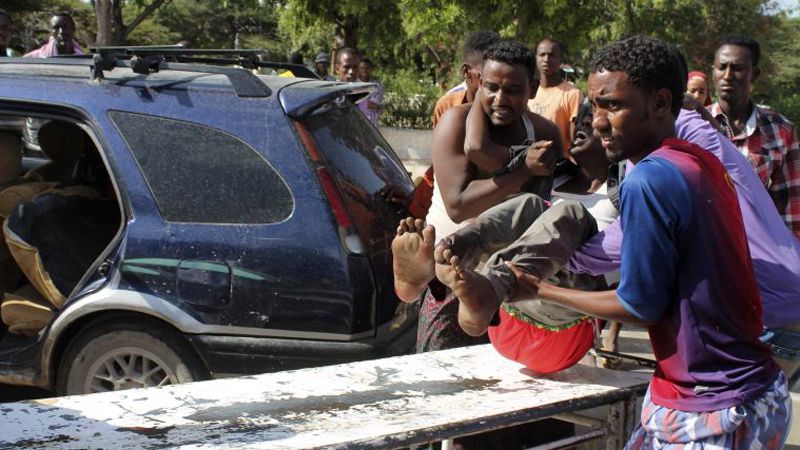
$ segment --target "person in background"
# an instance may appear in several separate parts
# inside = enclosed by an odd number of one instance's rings
[[[37,49],[25,54],[24,57],[47,58],[61,55],[84,54],[75,38],[76,25],[72,17],[67,13],[61,12],[52,16],[49,22],[51,33],[46,44]]]
[[[500,35],[492,31],[476,31],[466,36],[462,49],[461,75],[463,79],[463,88],[454,88],[438,99],[435,105],[431,124],[435,128],[445,111],[451,107],[472,102],[480,83],[480,75],[483,65],[483,52],[490,47],[501,40]]]
[[[379,124],[379,118],[383,97],[383,85],[379,81],[372,77],[373,63],[367,58],[363,58],[359,65],[359,77],[360,81],[365,82],[375,83],[377,86],[373,92],[358,104],[359,108],[371,123],[377,127]]]
[[[13,21],[10,15],[0,8],[0,57],[9,57],[18,56],[10,46],[10,42],[13,29]]]
[[[715,54],[712,74],[718,101],[710,107],[711,114],[715,117],[725,135],[729,138],[742,154],[748,158],[771,197],[786,226],[800,239],[800,145],[795,126],[780,114],[766,107],[756,105],[751,99],[751,88],[759,75],[760,47],[757,41],[743,36],[732,36],[722,40]]]
[[[302,65],[304,64],[302,54],[298,51],[294,51],[289,54],[287,62],[291,64]],[[291,78],[295,77],[294,73],[290,70],[285,70],[279,73],[279,77],[286,77]]]
[[[338,82],[355,82],[359,81],[359,65],[361,61],[361,53],[356,49],[347,47],[338,50],[335,58],[334,71]]]
[[[561,132],[564,158],[571,159],[568,149],[574,134],[574,121],[582,100],[581,91],[562,77],[561,68],[563,53],[563,47],[561,43],[549,38],[541,41],[536,47],[536,64],[540,77],[540,83],[534,97],[528,101],[528,108],[533,112],[542,116],[555,123]]]
[[[329,71],[330,65],[330,58],[326,52],[320,52],[315,56],[314,63],[314,70],[317,75],[322,79],[328,81],[335,81],[335,78],[331,75]]]
[[[687,86],[687,93],[696,99],[701,104],[707,108],[711,104],[711,96],[708,87],[708,81],[705,73],[698,71],[692,71],[688,73]]]

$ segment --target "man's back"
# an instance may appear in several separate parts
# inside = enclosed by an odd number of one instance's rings
[[[757,340],[761,330],[759,297],[751,267],[744,229],[733,184],[719,160],[707,152],[682,140],[669,139],[636,166],[622,184],[622,225],[625,236],[622,245],[622,270],[625,275],[617,292],[618,297],[628,310],[646,321],[656,323],[649,330],[658,366],[651,385],[652,400],[657,404],[684,411],[705,411],[726,408],[759,397],[774,379],[778,370],[770,358],[768,349]]]
[[[764,325],[769,328],[784,326],[800,321],[800,243],[786,226],[774,209],[769,195],[747,159],[739,153],[733,143],[717,131],[695,111],[682,110],[676,124],[678,136],[713,154],[721,161],[734,183],[746,231],[752,263],[761,296]]]

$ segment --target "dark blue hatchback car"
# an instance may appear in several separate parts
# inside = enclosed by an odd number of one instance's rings
[[[45,157],[24,159],[28,169],[12,188],[34,181],[47,183],[37,194],[7,207],[5,238],[22,276],[5,285],[0,332],[0,382],[41,387],[68,394],[162,385],[214,377],[296,368],[404,353],[414,348],[416,312],[398,300],[393,291],[390,244],[398,220],[408,213],[387,198],[411,193],[413,183],[389,145],[352,103],[370,91],[372,85],[256,75],[243,68],[157,62],[144,71],[132,61],[95,58],[32,60],[5,58],[0,63],[0,124],[41,124],[38,144]],[[103,194],[112,200],[110,228],[103,232],[76,207],[51,208],[45,195],[65,195],[84,184],[87,160],[108,179]],[[24,140],[12,125],[0,132]],[[41,175],[57,165],[62,178]],[[88,251],[86,262],[62,266]],[[36,220],[48,236],[35,238]],[[52,133],[50,123],[74,132]]]

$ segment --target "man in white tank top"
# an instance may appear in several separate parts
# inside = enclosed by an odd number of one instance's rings
[[[485,51],[480,91],[483,99],[474,109],[470,104],[453,107],[446,111],[434,131],[431,145],[436,187],[432,206],[427,219],[440,232],[454,231],[484,211],[525,190],[549,196],[550,177],[561,147],[558,129],[549,121],[528,111],[526,107],[533,80],[533,53],[520,43],[502,42]],[[407,223],[398,229],[398,235],[393,242],[395,285],[398,296],[408,302],[415,301],[434,277],[433,264],[430,257],[436,239],[432,232],[423,232],[423,222],[409,219]],[[418,351],[438,350],[477,343],[459,328],[457,318],[458,303],[454,296],[439,292],[435,295],[429,291],[422,303],[418,333]],[[486,157],[478,162],[471,161],[465,153],[467,134],[467,118],[472,109],[487,126],[487,142],[481,143]],[[502,171],[509,159],[509,149],[532,139],[534,131],[537,139],[544,141],[531,145],[512,171]]]

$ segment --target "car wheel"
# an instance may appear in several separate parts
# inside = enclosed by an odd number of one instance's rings
[[[95,322],[96,327],[90,325],[70,343],[61,361],[57,377],[57,394],[62,395],[81,394],[160,386],[194,381],[208,377],[199,362],[199,358],[180,335],[169,329],[144,323],[138,325],[126,324],[99,324]]]

